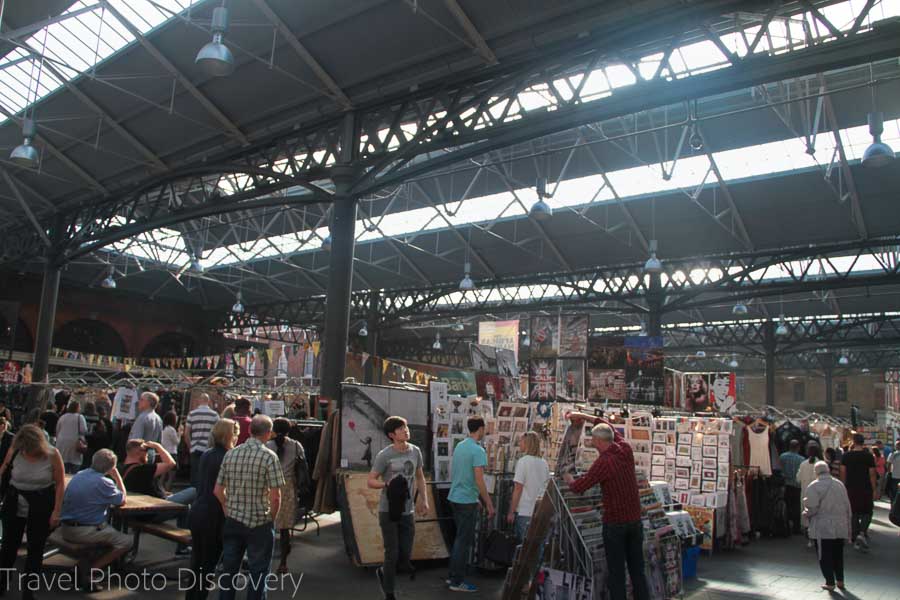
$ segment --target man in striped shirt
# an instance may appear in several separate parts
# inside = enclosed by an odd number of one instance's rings
[[[186,426],[184,430],[184,442],[190,449],[190,470],[191,486],[199,489],[199,469],[201,456],[209,447],[210,432],[220,417],[216,411],[209,407],[209,395],[204,393],[199,396],[196,408],[189,413]]]

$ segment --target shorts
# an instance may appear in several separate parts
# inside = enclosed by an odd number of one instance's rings
[[[74,544],[93,544],[111,547],[117,549],[130,549],[133,544],[133,537],[129,535],[122,533],[110,526],[105,524],[98,529],[98,526],[72,526],[64,524],[60,527],[63,539]]]

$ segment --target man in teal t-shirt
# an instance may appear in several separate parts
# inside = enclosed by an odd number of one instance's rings
[[[451,488],[448,498],[451,503],[456,529],[456,534],[450,559],[448,583],[450,591],[476,592],[478,587],[464,581],[469,554],[474,543],[480,496],[491,519],[494,514],[494,508],[484,481],[484,469],[487,465],[486,452],[480,445],[485,433],[485,420],[480,417],[470,417],[467,421],[469,437],[457,445],[454,450],[451,467]]]

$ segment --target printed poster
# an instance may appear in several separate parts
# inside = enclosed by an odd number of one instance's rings
[[[587,399],[593,402],[602,402],[606,400],[624,401],[626,396],[625,381],[625,369],[610,370],[591,369],[588,371],[589,383],[589,387]]]
[[[706,411],[709,405],[709,391],[707,375],[703,373],[688,373],[683,376],[683,386],[685,401],[685,410],[692,412],[699,412]]]
[[[592,336],[589,340],[588,368],[598,370],[624,370],[626,366],[626,353],[623,337]]]
[[[485,400],[498,401],[502,398],[503,388],[502,381],[499,375],[491,374],[493,373],[478,372],[476,375],[476,386],[478,395]]]
[[[532,317],[530,323],[530,354],[531,358],[554,358],[558,356],[559,338],[558,321],[558,317],[552,317],[540,316],[538,317]]]
[[[589,316],[585,315],[562,315],[559,320],[560,324],[559,329],[559,343],[558,356],[562,358],[581,358],[586,357],[588,349]]]
[[[555,400],[556,388],[556,359],[532,359],[530,363],[529,390],[529,400],[539,402],[551,402]]]
[[[473,370],[477,372],[498,373],[497,367],[496,348],[489,346],[485,346],[478,344],[470,344],[469,346]]]
[[[584,390],[584,359],[558,359],[557,364],[556,393],[556,401],[567,402],[581,402],[585,399]]]
[[[519,372],[516,353],[506,349],[497,348],[496,351],[497,373],[502,377],[518,377]]]
[[[478,343],[479,345],[492,347],[512,351],[514,358],[514,363],[518,362],[519,338],[519,320],[509,320],[505,321],[485,321],[479,322]]]
[[[659,338],[642,338],[626,338],[626,401],[636,403],[662,405],[664,401],[664,379],[663,354],[660,346],[649,346],[647,340],[662,342]],[[639,345],[629,345],[635,343],[635,339]]]
[[[734,373],[715,373],[710,375],[709,396],[712,402],[714,410],[723,415],[731,415],[735,413],[736,409],[736,377]]]

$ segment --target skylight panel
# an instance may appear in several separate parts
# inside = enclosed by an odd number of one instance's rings
[[[37,56],[22,47],[16,48],[5,57],[4,66],[0,66],[0,102],[9,113],[19,113],[28,105],[40,100],[64,85],[45,68],[40,71],[40,82],[38,76],[41,55],[70,80],[91,70],[94,66],[132,43],[134,39],[121,23],[98,3],[87,0],[78,0],[63,15],[74,15],[55,22],[20,41],[32,49]],[[161,25],[172,17],[158,8],[157,4],[176,13],[185,10],[192,0],[111,0],[111,4],[127,18],[144,34]]]

